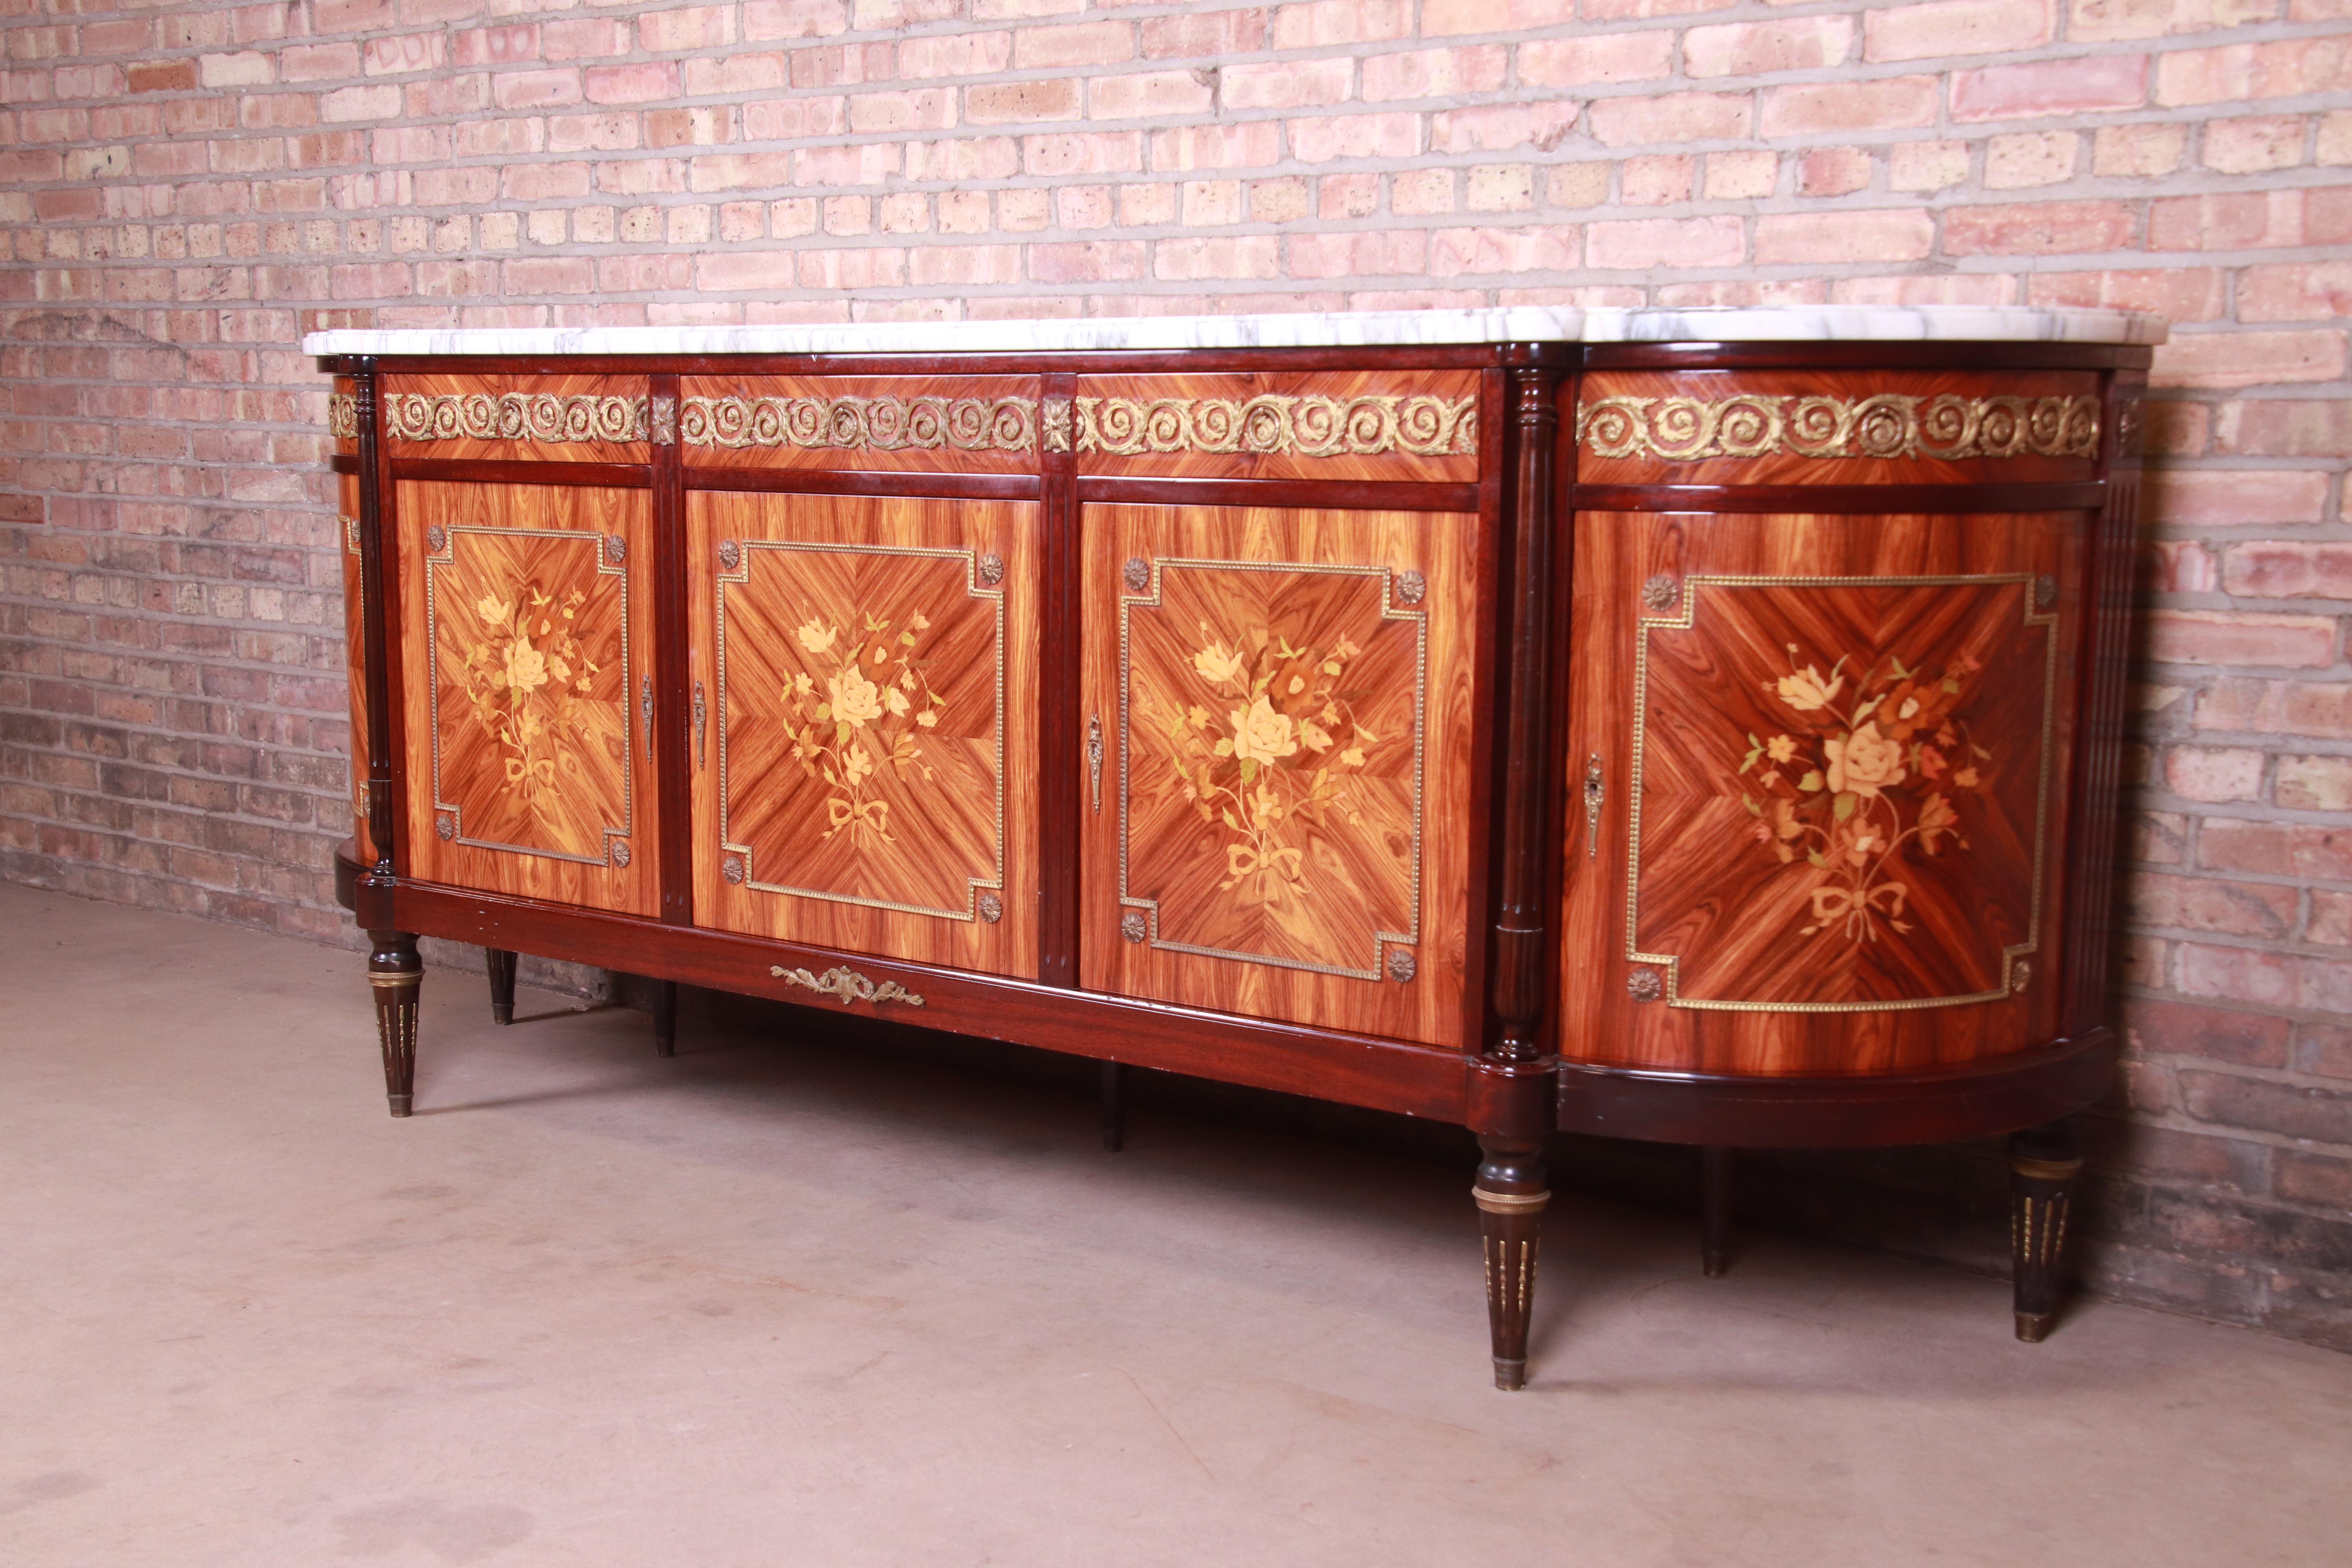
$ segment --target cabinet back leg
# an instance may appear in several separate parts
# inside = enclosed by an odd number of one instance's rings
[[[511,1025],[513,1020],[517,964],[517,954],[510,951],[485,948],[485,956],[490,992],[491,1007],[494,1023],[502,1026]]]
[[[1720,1278],[1727,1273],[1733,1220],[1732,1184],[1735,1152],[1727,1147],[1709,1145],[1701,1147],[1701,1199],[1703,1273],[1709,1278]]]
[[[675,1056],[676,1026],[678,986],[676,982],[662,981],[656,984],[653,1005],[655,1044],[657,1056],[667,1058]]]
[[[1108,1152],[1119,1152],[1123,1146],[1126,1115],[1125,1097],[1126,1077],[1123,1065],[1110,1060],[1099,1063],[1099,1100],[1103,1148]]]
[[[2055,1323],[2063,1272],[2063,1249],[2073,1191],[2083,1164],[2071,1117],[2016,1134],[2011,1140],[2012,1248],[2016,1337],[2021,1341],[2039,1343]]]
[[[1528,1334],[1539,1244],[1539,1218],[1549,1199],[1541,1143],[1481,1136],[1483,1157],[1472,1192],[1480,1212],[1492,1353],[1497,1389],[1518,1390],[1526,1382]]]
[[[368,976],[374,997],[390,1115],[408,1117],[412,1110],[418,1003],[423,968],[415,935],[406,931],[370,931],[373,947],[368,964]]]

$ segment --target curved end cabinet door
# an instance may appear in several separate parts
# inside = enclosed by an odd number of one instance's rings
[[[2060,1035],[2058,957],[2084,517],[2063,513],[1952,516],[1580,514],[1577,521],[1561,1017],[1562,1054],[1573,1060],[1709,1074],[1816,1075],[1916,1071],[2031,1049]]]
[[[1089,503],[1083,510],[1085,621],[1082,980],[1095,990],[1450,1047],[1465,1041],[1465,927],[1474,837],[1471,818],[1475,515]]]
[[[337,550],[341,563],[350,721],[348,795],[352,814],[352,835],[362,865],[373,862],[376,851],[369,827],[369,753],[363,624],[363,590],[359,518],[361,480],[356,475],[338,476],[339,510],[336,523]]]
[[[652,647],[650,491],[638,489],[403,480],[394,488],[399,552],[408,875],[431,882],[651,916],[657,907],[656,774],[646,714]]]
[[[696,491],[688,500],[692,678],[701,723],[690,739],[696,911],[706,926],[853,952],[1030,978],[1037,975],[1036,763],[1037,609],[1034,502]]]

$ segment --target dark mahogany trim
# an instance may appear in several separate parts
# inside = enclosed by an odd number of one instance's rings
[[[518,484],[593,486],[620,488],[650,488],[654,482],[654,465],[476,458],[426,458],[393,457],[389,466],[393,480],[479,482]]]
[[[394,805],[392,767],[394,738],[389,621],[388,564],[398,558],[380,479],[381,421],[377,381],[372,366],[364,359],[353,362],[360,523],[363,682],[367,696],[369,833],[376,854],[374,871],[388,875],[394,868]]]
[[[1482,489],[1479,483],[1305,479],[1196,479],[1170,477],[1079,475],[1075,482],[1079,501],[1213,506],[1277,507],[1347,510],[1473,512],[1479,509]]]
[[[1571,492],[1573,507],[1581,511],[1924,515],[1948,513],[2087,510],[2104,506],[2109,497],[2103,481],[2046,483],[1727,486],[1578,484]]]
[[[1460,1034],[1466,1051],[1477,1052],[1487,1037],[1495,847],[1499,837],[1497,781],[1501,766],[1501,728],[1496,722],[1494,695],[1503,689],[1501,612],[1508,555],[1505,527],[1510,506],[1510,445],[1507,437],[1508,374],[1498,367],[1481,374],[1478,393],[1479,430],[1489,435],[1481,443],[1476,546],[1474,555],[1475,605],[1471,657],[1475,683],[1472,719],[1469,819],[1473,837],[1465,864],[1469,875]]]
[[[394,879],[371,879],[338,867],[338,889],[349,883],[362,925],[413,931],[826,1009],[843,1005],[772,975],[771,966],[822,973],[842,963],[878,982],[893,980],[925,1000],[923,1007],[856,1008],[887,1019],[1101,1059],[1157,1068],[1451,1122],[1462,1121],[1467,1060],[1460,1053],[1362,1036],[1223,1015],[695,928],[652,925],[639,918]]]
[[[1485,1042],[1483,1056],[1516,1068],[1539,1058],[1549,926],[1541,893],[1549,879],[1541,862],[1552,801],[1547,763],[1555,747],[1551,721],[1554,510],[1561,376],[1548,369],[1517,369],[1508,373],[1512,467],[1509,593],[1505,601],[1509,628],[1502,700],[1503,773],[1490,987],[1496,1027]]]
[[[1073,451],[1041,451],[1041,534],[1032,558],[1037,562],[1039,610],[1038,816],[1032,826],[1037,849],[1039,915],[1039,980],[1049,986],[1072,987],[1078,984],[1078,947],[1082,940],[1080,858],[1075,848],[1083,839],[1078,778],[1081,766],[1080,711],[1083,705],[1083,551]],[[1074,396],[1076,378],[1067,374],[1049,374],[1041,379],[1041,400]]]
[[[2110,1097],[2119,1047],[2113,1032],[2102,1027],[2032,1053],[1977,1062],[1958,1068],[1913,1074],[1783,1079],[1675,1074],[1563,1062],[1559,1071],[1559,1123],[1561,1131],[1643,1141],[1744,1147],[1869,1147],[1945,1142],[2011,1131],[2074,1114]]]
[[[1584,347],[1582,363],[1586,370],[1792,369],[1797,370],[1883,369],[1934,372],[1981,369],[2095,370],[2146,367],[2152,361],[2152,348],[2128,345],[1976,342],[1940,341],[1880,342],[1793,341],[1775,342],[1703,342],[1591,344]]]
[[[689,618],[685,508],[677,445],[656,442],[652,448],[654,562],[654,671],[656,688],[656,810],[660,920],[675,926],[692,922],[690,799],[691,700],[689,687]],[[678,396],[678,377],[658,373],[647,379],[647,397]]]
[[[1040,479],[1033,473],[993,474],[772,468],[684,466],[684,488],[695,490],[989,500],[1036,500],[1041,493]]]
[[[359,458],[356,455],[336,454],[327,458],[330,471],[342,475],[360,475],[363,470]]]
[[[2084,530],[2078,653],[2078,692],[2063,918],[2064,943],[2060,1027],[2078,1032],[2100,1022],[2106,1010],[2114,876],[2117,845],[2132,605],[2137,575],[2137,512],[2147,377],[2133,371],[2109,378],[2101,463],[2109,493],[2107,508]]]

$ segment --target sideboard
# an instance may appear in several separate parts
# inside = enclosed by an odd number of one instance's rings
[[[1708,1269],[1718,1269],[1731,1149],[1915,1143],[2011,1132],[2018,1334],[2051,1326],[2077,1154],[2069,1119],[2109,1092],[2116,1050],[2104,1003],[2142,395],[2159,321],[2116,312],[1811,307],[1735,311],[1497,311],[819,327],[321,332],[305,342],[327,372],[349,611],[354,836],[340,856],[340,889],[364,931],[392,1114],[411,1107],[422,933],[483,944],[504,1016],[519,950],[816,1007],[871,1009],[944,1029],[1425,1117],[1470,1129],[1496,1383],[1523,1384],[1549,1134],[1560,1128],[1706,1149]]]

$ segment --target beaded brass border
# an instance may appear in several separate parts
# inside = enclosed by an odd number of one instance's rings
[[[740,539],[736,565],[718,571],[715,587],[714,651],[718,777],[718,830],[721,855],[740,857],[741,886],[749,889],[904,913],[971,921],[979,917],[979,896],[982,891],[1003,892],[1006,852],[1007,671],[1007,594],[1002,585],[986,584],[978,549],[881,545]],[[762,550],[786,552],[848,554],[960,560],[965,563],[968,596],[993,602],[995,641],[995,866],[992,877],[967,877],[967,903],[961,910],[933,908],[758,880],[751,847],[731,841],[729,831],[729,767],[726,634],[727,588],[730,584],[748,585],[753,553]]]
[[[1785,577],[1738,575],[1696,575],[1684,578],[1676,606],[1668,614],[1640,616],[1636,628],[1624,953],[1628,963],[1658,965],[1664,971],[1664,998],[1669,1006],[1696,1010],[1782,1014],[1837,1014],[1910,1011],[2000,1001],[2018,990],[2024,959],[2038,951],[2044,891],[2060,644],[2058,611],[2035,609],[2032,572],[1976,575]],[[1679,991],[1679,955],[1643,952],[1637,936],[1650,641],[1654,629],[1689,629],[1694,624],[1699,587],[1790,589],[1965,586],[1979,587],[2005,584],[2019,586],[2023,626],[2044,629],[2044,668],[2031,899],[2026,941],[2003,948],[2000,984],[1997,989],[1956,995],[1882,1001],[1778,1004],[1685,997]]]
[[[425,554],[428,697],[431,715],[431,762],[433,809],[436,816],[446,812],[452,828],[446,838],[463,847],[625,869],[634,820],[635,747],[629,744],[625,697],[631,686],[631,632],[629,579],[625,568],[609,559],[604,534],[593,531],[539,529],[453,523],[446,528],[440,547]],[[453,566],[457,538],[465,535],[506,536],[537,540],[562,539],[584,542],[594,550],[597,574],[619,578],[621,597],[621,689],[624,694],[624,745],[622,750],[625,826],[603,826],[604,854],[590,856],[465,837],[459,806],[445,799],[442,780],[440,686],[438,677],[438,607],[437,568]]]
[[[1129,911],[1121,921],[1149,920],[1142,940],[1150,949],[1225,959],[1361,980],[1381,981],[1383,951],[1390,945],[1418,946],[1422,913],[1428,628],[1428,611],[1399,608],[1391,601],[1396,575],[1385,566],[1160,558],[1150,563],[1149,584],[1140,592],[1119,595],[1118,697],[1118,904]],[[1130,766],[1130,617],[1135,607],[1160,608],[1162,574],[1171,570],[1316,574],[1379,579],[1381,588],[1381,619],[1412,622],[1416,629],[1411,867],[1409,901],[1412,916],[1410,931],[1375,931],[1370,964],[1360,970],[1163,941],[1158,933],[1160,902],[1129,892]]]

